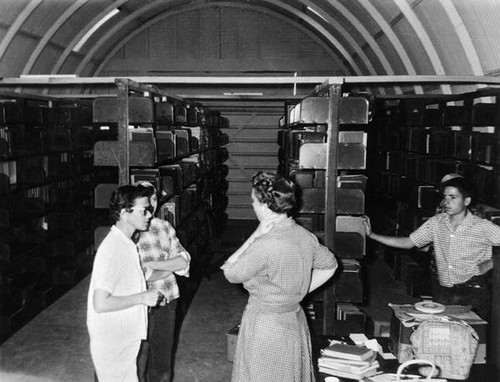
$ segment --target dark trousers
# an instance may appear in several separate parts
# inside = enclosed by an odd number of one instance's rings
[[[438,285],[434,293],[434,301],[447,305],[468,305],[482,318],[488,321],[491,308],[491,294],[488,274],[485,275],[475,276],[463,283],[454,285],[453,287],[446,287]]]
[[[175,333],[175,327],[177,300],[174,300],[164,306],[158,306],[150,309],[148,320],[148,340],[142,342],[137,362],[139,382],[170,382],[172,377],[173,355],[172,353]]]

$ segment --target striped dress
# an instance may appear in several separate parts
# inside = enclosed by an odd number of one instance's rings
[[[310,335],[305,315],[300,303],[308,291],[312,269],[329,269],[337,267],[337,262],[333,254],[324,246],[319,243],[316,236],[297,224],[293,219],[289,218],[275,225],[271,231],[255,240],[234,264],[225,269],[225,274],[229,281],[235,283],[242,283],[249,293],[249,301],[244,311],[238,338],[232,375],[232,382],[272,382],[276,381],[297,382],[315,381],[312,360]]]

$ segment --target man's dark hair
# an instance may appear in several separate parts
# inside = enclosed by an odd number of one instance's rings
[[[461,195],[465,198],[470,197],[472,201],[475,201],[475,189],[473,185],[466,179],[462,177],[457,177],[449,180],[445,182],[441,185],[441,190],[443,193],[446,187],[452,187],[457,188]]]
[[[144,197],[149,197],[151,193],[143,187],[139,187],[131,185],[120,186],[116,191],[115,190],[112,194],[110,202],[110,217],[112,224],[116,223],[120,218],[120,213],[122,209],[126,209],[128,212],[133,207],[136,199]]]

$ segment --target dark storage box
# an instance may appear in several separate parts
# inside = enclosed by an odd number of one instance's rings
[[[129,105],[128,112],[129,123],[133,124],[136,123],[154,123],[154,112],[153,102],[151,99],[144,97],[129,97],[128,101]],[[93,103],[93,122],[98,123],[118,122],[119,118],[119,103],[117,98],[113,97],[97,97]]]
[[[233,362],[238,338],[238,334],[240,325],[236,325],[236,326],[229,330],[226,334],[226,349],[227,361],[232,362]]]

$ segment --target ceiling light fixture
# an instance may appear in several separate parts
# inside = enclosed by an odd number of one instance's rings
[[[223,95],[226,96],[261,96],[264,94],[261,92],[224,92]]]
[[[307,10],[314,14],[325,21],[327,21],[325,17],[320,14],[320,13],[309,6],[307,6]]]
[[[82,47],[89,38],[107,21],[117,14],[118,12],[119,14],[119,9],[114,9],[109,13],[105,16],[90,29],[74,47],[72,51],[79,52]]]
[[[22,74],[21,73],[20,78],[25,79],[37,79],[58,78],[63,79],[74,78],[78,78],[79,76],[75,74]]]

